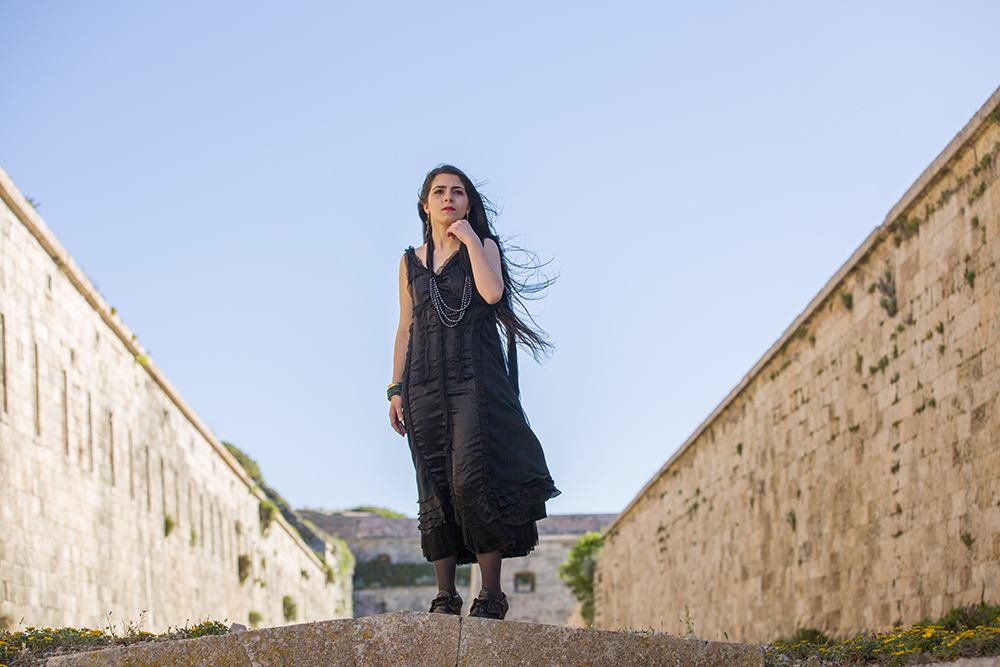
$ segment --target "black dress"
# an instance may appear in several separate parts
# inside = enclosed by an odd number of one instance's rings
[[[402,397],[407,436],[415,468],[419,497],[419,525],[423,554],[430,562],[456,555],[459,564],[475,562],[475,553],[501,552],[503,558],[526,556],[539,541],[535,521],[546,517],[544,502],[559,494],[548,471],[540,443],[528,425],[504,357],[493,305],[488,304],[477,291],[464,244],[444,265],[435,280],[445,304],[455,309],[461,305],[467,275],[471,284],[471,300],[461,320],[453,327],[444,324],[430,297],[431,274],[410,247],[405,254],[409,287],[414,307],[403,379]]]

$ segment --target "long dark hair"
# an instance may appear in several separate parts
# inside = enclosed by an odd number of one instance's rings
[[[428,172],[420,191],[417,206],[418,214],[423,223],[423,237],[427,245],[426,266],[433,267],[433,241],[431,225],[424,207],[428,200],[432,183],[436,176],[443,174],[455,175],[461,180],[469,200],[470,208],[467,220],[480,239],[491,238],[498,244],[501,260],[501,275],[504,286],[502,297],[496,305],[496,317],[506,336],[508,343],[507,354],[509,371],[516,384],[517,376],[516,345],[519,344],[530,352],[536,360],[549,355],[554,349],[545,332],[536,323],[524,304],[525,300],[537,299],[554,282],[554,278],[544,276],[537,280],[532,280],[544,265],[533,253],[511,246],[511,249],[528,256],[524,262],[511,262],[494,228],[493,221],[497,214],[497,208],[480,193],[469,177],[459,169],[451,165],[443,164]],[[512,266],[516,270],[517,276],[511,270]]]

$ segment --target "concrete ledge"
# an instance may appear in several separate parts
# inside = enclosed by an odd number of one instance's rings
[[[151,667],[165,665],[197,665],[207,667],[384,667],[396,666],[459,667],[529,666],[534,667],[595,667],[605,665],[620,667],[752,667],[765,665],[761,647],[672,637],[664,634],[615,632],[427,614],[419,612],[395,612],[361,619],[337,620],[172,642],[146,643],[48,659],[47,667]]]

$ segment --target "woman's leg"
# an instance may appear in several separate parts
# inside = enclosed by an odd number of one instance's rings
[[[457,593],[455,584],[457,556],[451,556],[446,558],[434,561],[433,564],[438,587],[439,590],[447,591],[453,594]]]
[[[482,577],[482,587],[488,590],[494,598],[500,599],[502,595],[501,584],[501,572],[502,560],[501,551],[497,550],[486,554],[476,554],[477,561],[479,565]]]

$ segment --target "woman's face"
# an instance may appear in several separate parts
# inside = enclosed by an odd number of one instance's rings
[[[468,196],[462,181],[456,174],[438,174],[433,180],[426,202],[423,206],[425,212],[433,223],[449,225],[454,222],[467,218],[470,208]]]

